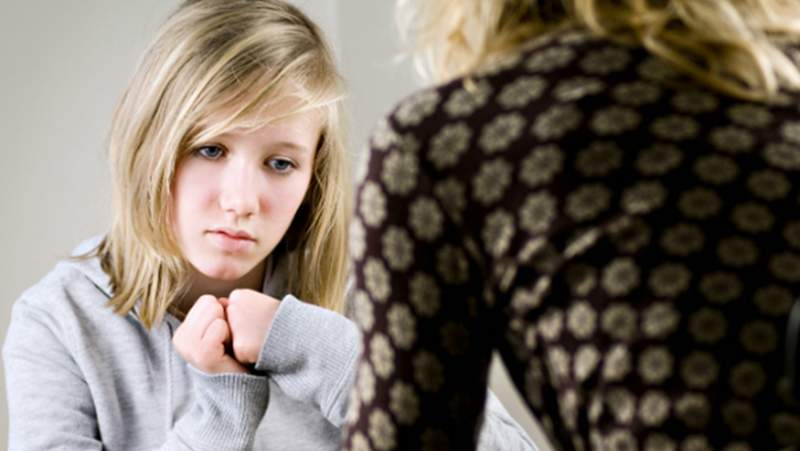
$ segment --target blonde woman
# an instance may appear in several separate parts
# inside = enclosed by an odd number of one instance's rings
[[[398,11],[420,66],[437,84],[406,99],[377,127],[357,194],[356,219],[351,229],[356,278],[355,309],[364,345],[345,441],[345,449],[473,449],[491,353],[498,349],[517,386],[558,450],[731,451],[775,450],[800,445],[800,410],[785,389],[782,338],[791,301],[800,293],[800,115],[799,72],[800,3],[780,0],[400,0]]]
[[[348,390],[355,375],[359,339],[355,325],[342,315],[348,266],[346,243],[352,193],[344,133],[343,86],[330,50],[319,29],[297,9],[278,0],[202,0],[182,2],[161,27],[146,52],[113,116],[108,146],[115,194],[110,232],[85,244],[16,302],[3,352],[10,416],[9,449],[320,450],[339,448]],[[517,449],[532,449],[523,433],[498,403],[488,413],[487,444],[511,438]]]

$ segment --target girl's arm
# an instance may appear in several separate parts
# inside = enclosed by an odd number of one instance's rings
[[[3,350],[9,412],[9,451],[63,449],[98,450],[144,443],[162,443],[150,449],[165,451],[186,451],[198,449],[233,450],[249,449],[256,428],[264,414],[268,399],[268,382],[266,378],[248,375],[209,375],[193,370],[194,402],[186,413],[169,430],[161,429],[164,412],[150,411],[145,413],[159,420],[143,419],[136,424],[158,426],[147,428],[121,423],[133,408],[139,411],[148,404],[136,399],[131,399],[130,368],[120,368],[118,372],[122,381],[98,378],[96,373],[88,377],[80,363],[87,357],[81,355],[90,344],[76,338],[79,328],[91,328],[77,319],[83,312],[42,306],[24,298],[15,303]],[[119,396],[109,401],[96,393],[109,391]],[[112,366],[119,356],[108,356],[108,364]],[[119,391],[107,385],[121,384],[125,387]],[[134,349],[119,349],[120,354],[138,351]],[[154,396],[149,391],[137,394],[143,397]],[[142,380],[147,380],[147,375],[142,374]],[[145,374],[147,368],[138,368]],[[98,409],[107,413],[98,415]]]

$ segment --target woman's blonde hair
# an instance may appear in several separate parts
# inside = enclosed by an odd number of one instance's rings
[[[312,179],[302,213],[298,213],[282,245],[291,251],[289,289],[305,301],[341,312],[347,273],[347,231],[351,205],[351,188],[346,147],[346,128],[343,105],[344,88],[331,50],[320,29],[296,8],[279,0],[184,0],[168,18],[149,45],[115,111],[109,130],[109,155],[114,189],[112,219],[109,234],[92,254],[100,257],[103,270],[109,275],[114,294],[109,303],[120,314],[128,314],[138,303],[137,314],[146,328],[161,322],[167,309],[179,315],[171,305],[191,284],[190,264],[182,257],[168,222],[172,184],[177,166],[201,140],[238,127],[256,128],[304,111],[317,110],[322,120],[320,141],[315,157]],[[278,117],[265,117],[261,112],[291,96],[298,107]],[[209,117],[222,111],[234,112],[211,130],[202,129]]]
[[[796,42],[800,35],[800,3],[795,0],[398,0],[398,17],[401,29],[411,39],[418,68],[423,68],[423,74],[439,82],[471,73],[479,66],[506,53],[528,38],[568,23],[586,27],[599,35],[641,46],[707,86],[737,97],[755,100],[766,100],[774,96],[780,88],[800,89],[800,72],[795,61],[784,52],[783,43]]]

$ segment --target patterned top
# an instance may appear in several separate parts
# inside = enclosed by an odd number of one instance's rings
[[[469,82],[457,81],[419,93],[403,102],[373,133],[370,159],[364,165],[351,246],[358,280],[354,311],[363,333],[363,352],[344,447],[354,451],[473,449],[492,349],[498,349],[515,383],[557,448],[566,450],[727,451],[774,450],[800,442],[800,410],[787,393],[782,340],[789,308],[800,289],[800,146],[800,95],[784,94],[772,105],[745,102],[702,88],[680,77],[641,48],[628,48],[574,29],[536,38],[517,55],[486,68]]]

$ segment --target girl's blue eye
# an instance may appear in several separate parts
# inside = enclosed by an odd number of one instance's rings
[[[221,148],[214,146],[206,146],[198,149],[196,152],[203,156],[210,159],[215,159],[221,156],[223,152]]]
[[[280,172],[285,172],[292,168],[293,164],[289,161],[287,160],[283,160],[278,159],[270,161],[270,164],[273,168]]]

